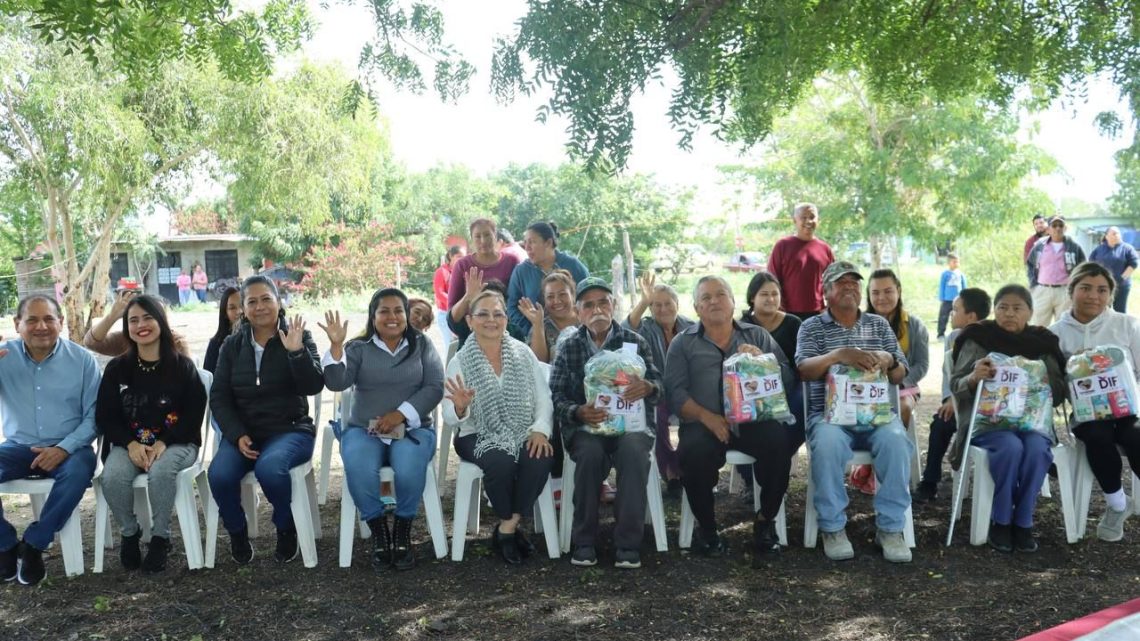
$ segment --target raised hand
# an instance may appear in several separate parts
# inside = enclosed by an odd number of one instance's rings
[[[651,300],[655,283],[655,272],[651,269],[646,269],[639,279],[642,299],[647,302]]]
[[[325,324],[318,322],[318,326],[326,333],[332,345],[343,345],[347,334],[348,322],[346,318],[342,323],[339,311],[326,311],[324,315],[325,319]]]
[[[483,272],[476,266],[472,266],[465,276],[466,291],[465,296],[470,300],[482,292],[484,286],[483,279]]]
[[[474,389],[466,387],[462,378],[459,374],[453,378],[445,380],[445,398],[453,403],[456,416],[463,416],[467,411],[476,393]]]
[[[285,331],[279,330],[279,337],[284,347],[290,352],[296,352],[304,349],[302,340],[305,327],[305,320],[299,315],[295,315],[289,322]]]
[[[534,304],[528,297],[524,297],[519,300],[518,307],[519,311],[526,317],[533,327],[537,327],[542,326],[544,319],[544,309],[540,306]]]
[[[125,289],[118,293],[114,300],[110,313],[110,316],[118,318],[122,316],[127,308],[131,300],[139,294],[139,290]]]

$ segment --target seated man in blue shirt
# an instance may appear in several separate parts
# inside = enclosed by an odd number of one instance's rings
[[[878,530],[874,541],[883,548],[884,559],[893,562],[911,562],[911,552],[903,537],[906,511],[910,506],[909,482],[912,445],[896,413],[883,425],[837,425],[825,421],[826,378],[830,367],[841,364],[867,371],[882,371],[892,385],[899,385],[907,373],[907,364],[892,330],[885,318],[859,310],[862,276],[853,263],[838,261],[828,266],[821,277],[827,308],[821,315],[805,320],[798,333],[796,361],[802,379],[809,382],[810,392],[806,423],[815,503],[826,556],[833,560],[852,559],[855,552],[845,533],[847,499],[843,478],[844,470],[855,449],[870,450],[880,487],[874,499]]]
[[[5,519],[0,504],[0,577],[5,581],[16,579],[23,585],[35,585],[46,575],[42,554],[70,517],[93,477],[96,460],[91,444],[96,435],[95,404],[100,381],[100,373],[95,358],[80,345],[60,338],[63,320],[61,309],[53,298],[33,294],[18,304],[15,325],[20,338],[0,343],[0,411],[4,440],[0,444],[0,482],[35,476],[52,478],[55,482],[37,521],[27,526],[22,539],[18,539],[15,528]]]

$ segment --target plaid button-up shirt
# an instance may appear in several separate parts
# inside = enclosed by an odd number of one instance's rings
[[[566,443],[582,425],[575,413],[577,407],[586,403],[584,383],[584,365],[598,350],[586,326],[581,326],[575,333],[561,341],[558,354],[552,366],[550,380],[555,418],[560,421],[563,439]],[[616,322],[612,322],[610,330],[604,343],[600,349],[610,351],[620,351],[624,343],[635,343],[638,347],[638,355],[645,361],[646,369],[644,379],[654,385],[655,391],[644,399],[647,425],[656,426],[655,407],[660,397],[662,386],[659,371],[654,361],[651,349],[647,341],[637,333],[623,328]]]

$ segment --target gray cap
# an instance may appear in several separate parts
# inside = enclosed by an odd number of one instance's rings
[[[830,285],[834,283],[844,276],[849,274],[860,280],[864,279],[856,265],[848,261],[836,261],[829,265],[824,271],[822,275],[822,282],[824,286]]]

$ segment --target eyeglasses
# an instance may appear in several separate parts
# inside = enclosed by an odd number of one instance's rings
[[[485,310],[471,314],[472,317],[480,321],[484,321],[488,319],[491,319],[495,321],[500,321],[506,318],[507,316],[504,312],[498,311],[491,312]]]

